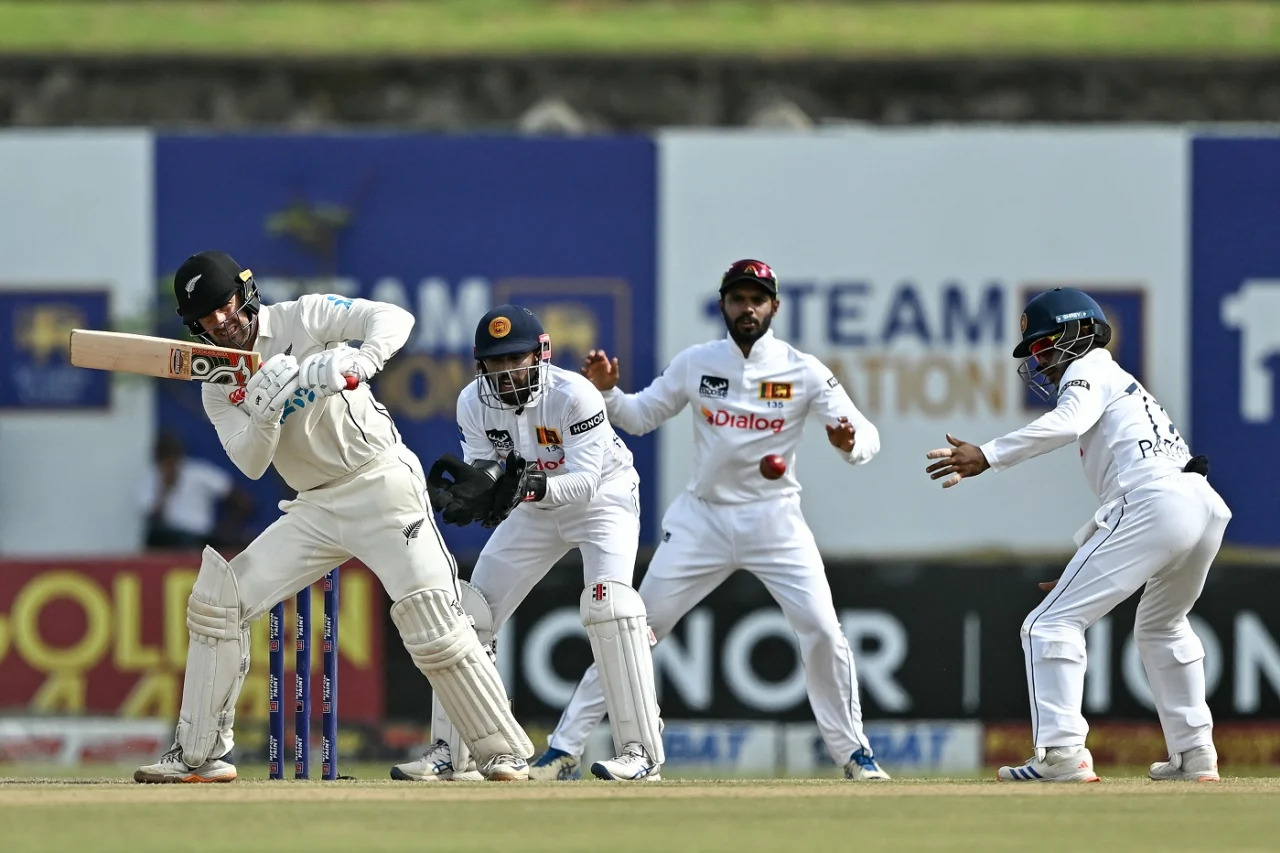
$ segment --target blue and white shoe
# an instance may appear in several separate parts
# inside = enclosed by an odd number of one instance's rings
[[[449,745],[443,740],[437,740],[418,760],[393,766],[390,772],[392,780],[426,782],[472,781],[483,781],[484,777],[475,769],[474,762],[470,762],[468,767],[458,770],[454,768]]]
[[[590,767],[592,774],[601,779],[613,781],[660,781],[660,765],[653,760],[640,743],[629,743],[624,746],[621,754],[615,758],[595,762]]]
[[[892,778],[879,766],[873,755],[864,748],[861,748],[851,754],[849,762],[843,768],[846,779],[854,781],[888,781]]]
[[[1100,781],[1094,770],[1093,759],[1088,749],[1082,746],[1071,747],[1037,748],[1034,756],[1018,767],[1004,766],[998,769],[998,781],[1029,782],[1096,782]]]
[[[549,781],[575,781],[581,779],[581,769],[579,759],[575,756],[550,746],[530,767],[529,775],[532,780]]]

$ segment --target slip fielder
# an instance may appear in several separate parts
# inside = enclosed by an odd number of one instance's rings
[[[1207,481],[1208,461],[1193,456],[1165,410],[1142,384],[1115,362],[1106,348],[1112,332],[1099,305],[1083,291],[1060,287],[1031,299],[1021,318],[1022,338],[1013,351],[1023,380],[1046,400],[1056,395],[1056,407],[1027,426],[978,446],[947,436],[949,447],[928,452],[930,476],[947,488],[989,469],[997,471],[1078,441],[1085,478],[1102,506],[1074,538],[1078,549],[1057,583],[1041,585],[1049,594],[1022,624],[1035,753],[1021,766],[999,768],[1000,781],[1097,781],[1092,757],[1085,745],[1088,727],[1081,710],[1086,666],[1085,629],[1142,587],[1133,631],[1166,739],[1169,759],[1150,766],[1151,779],[1212,781],[1219,779],[1210,712],[1205,698],[1204,649],[1187,618],[1199,595],[1232,513]],[[1042,495],[1047,513],[1052,510],[1052,496]]]
[[[850,780],[887,780],[864,733],[854,657],[839,623],[819,550],[800,510],[800,486],[794,474],[795,451],[807,416],[824,420],[828,439],[847,464],[867,463],[879,450],[878,431],[859,411],[831,373],[818,360],[775,338],[769,327],[779,305],[776,275],[765,263],[749,259],[734,262],[721,278],[719,294],[728,337],[682,350],[655,381],[637,394],[618,391],[618,365],[601,350],[590,354],[583,372],[603,391],[609,417],[623,430],[638,435],[650,432],[691,404],[696,466],[686,492],[674,501],[663,518],[663,537],[639,589],[658,640],[670,632],[680,618],[740,567],[758,577],[781,607],[797,639],[814,715],[832,758]],[[533,764],[532,778],[573,778],[587,737],[606,712],[596,667],[585,674],[549,741],[549,749]],[[786,472],[774,480],[761,475],[761,459],[769,454],[784,457]]]

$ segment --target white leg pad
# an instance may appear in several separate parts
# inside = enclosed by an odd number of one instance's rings
[[[495,755],[510,754],[529,759],[534,753],[533,745],[512,714],[506,692],[494,665],[482,646],[470,621],[447,590],[429,589],[415,592],[392,605],[391,615],[414,662],[428,679],[448,718],[475,755],[478,765]]]
[[[183,758],[191,766],[202,765],[224,736],[233,727],[235,706],[248,669],[250,648],[248,626],[241,621],[238,587],[230,566],[213,548],[205,547],[201,566],[188,601],[187,618],[189,645],[182,700],[176,740],[183,750]]]
[[[588,634],[603,689],[616,752],[620,752],[625,744],[639,741],[654,761],[660,764],[665,762],[651,651],[652,642],[644,603],[637,591],[628,585],[615,581],[604,581],[588,586],[581,597],[580,610],[583,624]]]
[[[460,594],[460,603],[466,615],[471,619],[479,641],[485,649],[491,660],[496,661],[492,612],[487,601],[478,589],[466,581],[459,580]],[[433,691],[432,702],[432,740],[443,740],[448,743],[454,768],[458,772],[466,771],[472,760],[471,751],[460,731],[450,721],[440,701],[438,692]]]

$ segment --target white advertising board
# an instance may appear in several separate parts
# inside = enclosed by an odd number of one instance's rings
[[[735,258],[754,257],[771,264],[780,277],[781,306],[773,327],[779,336],[825,361],[880,432],[883,450],[870,464],[854,470],[836,462],[819,423],[810,424],[797,460],[806,515],[824,553],[835,555],[934,555],[986,549],[1025,553],[1070,550],[1070,536],[1095,509],[1073,447],[944,492],[924,474],[926,450],[944,445],[947,432],[978,444],[1036,417],[1011,356],[1026,298],[1057,285],[1077,286],[1094,294],[1115,317],[1118,346],[1177,422],[1187,423],[1187,137],[1175,129],[1006,129],[875,131],[841,129],[808,134],[669,132],[660,137],[659,360],[664,363],[686,346],[725,334],[714,298],[720,274]],[[692,456],[688,410],[661,432],[660,485],[664,507],[685,487]]]
[[[108,295],[113,323],[151,311],[156,291],[153,269],[153,148],[151,134],[145,131],[9,131],[0,135],[0,294],[102,292]],[[134,495],[150,467],[154,412],[152,383],[113,378],[109,407],[93,411],[5,410],[0,419],[0,555],[19,556],[130,553],[141,547],[144,513]],[[65,321],[48,321],[36,327],[16,314],[0,334],[14,341],[38,339],[41,346],[58,347],[69,331],[62,326],[83,323],[72,311]]]

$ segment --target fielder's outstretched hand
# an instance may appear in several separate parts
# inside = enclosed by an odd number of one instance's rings
[[[855,444],[855,430],[847,417],[840,416],[836,425],[825,424],[828,441],[831,445],[846,453],[852,452]]]
[[[962,441],[947,433],[946,438],[950,446],[929,451],[925,458],[939,460],[928,466],[926,471],[934,481],[946,477],[942,484],[943,488],[949,488],[959,483],[961,479],[976,476],[988,469],[990,465],[979,447],[970,443]]]
[[[605,351],[602,349],[589,351],[581,372],[586,376],[599,391],[603,392],[613,389],[617,385],[619,376],[618,361],[616,357],[610,360]]]

